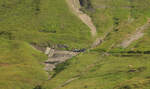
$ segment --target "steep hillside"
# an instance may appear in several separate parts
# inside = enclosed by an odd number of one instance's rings
[[[27,42],[33,44],[41,46],[46,46],[50,45],[51,46],[55,44],[60,44],[64,45],[64,44],[71,48],[79,48],[88,47],[90,44],[87,45],[87,43],[92,43],[91,38],[90,29],[85,25],[74,15],[70,12],[68,7],[64,0],[54,0],[56,1],[48,0],[21,0],[23,1],[17,0],[0,0],[0,33],[0,37],[2,37],[11,40],[22,40]]]
[[[150,41],[149,37],[150,37],[150,0],[0,0],[0,73],[0,89],[149,89],[150,87]],[[48,59],[46,55],[42,52],[47,46],[50,47],[57,52],[65,52],[60,50],[69,50],[74,53],[79,55],[73,57],[69,55],[65,54],[68,58],[72,57],[72,58],[60,64],[58,64],[54,70],[50,72],[46,72],[44,69],[44,64],[45,60],[49,61],[53,65],[52,58],[58,60],[59,56],[64,60],[65,56],[56,52],[51,59]],[[38,50],[34,48],[42,49]]]
[[[50,80],[44,84],[43,88],[50,89],[150,89],[149,69],[150,57],[149,35],[150,24],[149,21],[150,16],[149,9],[150,11],[149,5],[150,1],[148,0],[140,1],[142,0],[84,0],[79,0],[82,7],[80,10],[88,14],[92,19],[94,23],[97,28],[98,36],[102,39],[100,44],[95,48],[79,55],[63,64],[58,66],[55,70],[57,75]],[[63,67],[63,69],[60,68]]]
[[[44,55],[44,54],[34,49],[28,44],[24,42],[16,41],[12,41],[0,38],[0,74],[0,89],[32,89],[39,84],[44,81],[47,80],[48,75],[47,74],[43,69],[43,67],[41,63],[48,58]]]
[[[90,29],[73,14],[72,14],[67,5],[65,1],[66,0],[0,0],[0,89],[32,89],[34,88],[48,79],[48,74],[45,70],[44,72],[44,67],[43,63],[47,59],[46,55],[42,52],[35,49],[34,46],[40,49],[44,49],[48,46],[53,47],[60,49],[64,49],[68,50],[78,48],[78,49],[83,48],[89,47],[92,43],[91,32],[90,34]],[[60,46],[57,48],[57,44],[58,45]]]
[[[120,54],[112,55],[107,56],[102,53],[94,52],[87,52],[89,53],[81,54],[77,57],[74,58],[69,61],[69,66],[68,66],[58,74],[55,77],[45,84],[45,88],[48,89],[148,89],[150,88],[149,81],[150,83],[149,75],[150,71],[149,70],[150,67],[149,55],[139,55],[141,54],[135,55],[124,55]]]

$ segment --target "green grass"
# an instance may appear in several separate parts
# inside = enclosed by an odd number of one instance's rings
[[[12,41],[4,39],[0,39],[0,72],[1,70],[0,77],[0,88],[3,89],[32,89],[38,84],[40,84],[47,79],[48,75],[47,74],[43,69],[44,65],[42,64],[47,58],[44,54],[34,49],[28,44],[25,42],[16,41]]]
[[[92,42],[92,40],[90,30],[87,26],[83,23],[71,12],[66,3],[65,0],[0,0],[0,89],[32,89],[36,86],[41,84],[47,80],[48,78],[48,73],[45,72],[43,62],[48,59],[47,58],[42,52],[38,51],[31,46],[31,44],[33,44],[42,47],[51,46],[59,44],[68,46],[68,49],[77,48],[85,48],[90,46]]]
[[[144,54],[144,52],[149,51],[149,28],[144,30],[145,36],[139,39],[140,40],[135,41],[127,48],[126,49],[119,47],[120,43],[128,37],[128,35],[133,33],[137,30],[136,29],[147,23],[147,21],[150,16],[150,14],[148,10],[150,10],[149,6],[148,6],[150,2],[149,0],[139,1],[141,0],[133,0],[133,3],[128,0],[90,0],[92,4],[93,10],[88,9],[83,7],[82,10],[89,14],[97,28],[99,37],[103,37],[106,33],[109,33],[104,40],[104,42],[96,48],[88,52],[82,54],[68,61],[69,65],[62,65],[62,67],[66,67],[62,70],[60,69],[59,73],[53,78],[43,85],[43,88],[50,89],[54,89],[62,85],[68,80],[75,77],[80,75],[80,78],[75,80],[64,86],[59,88],[60,89],[149,89],[150,87],[149,82],[150,84],[149,73],[150,73],[149,68],[150,68],[149,63],[150,63],[149,59],[149,54]]]
[[[144,33],[144,37],[143,37],[140,39],[131,44],[128,48],[129,49],[133,48],[131,49],[135,50],[139,50],[144,52],[145,51],[149,51],[150,49],[150,45],[149,47],[150,43],[149,39],[150,35],[149,36],[150,32],[150,30],[149,32],[150,28],[149,28],[145,30]]]
[[[134,1],[126,0],[106,0],[108,1],[104,0],[91,0],[92,5],[95,10],[94,14],[93,12],[88,12],[91,17],[92,17],[95,24],[97,28],[100,35],[106,32],[108,32],[108,30],[115,27],[116,26],[115,23],[115,19],[113,18],[116,18],[120,20],[117,22],[121,23],[126,22],[127,24],[128,19],[137,19],[143,17],[141,18],[149,17],[150,15],[149,11],[148,10],[150,9],[148,5],[149,5],[150,2],[147,0],[142,1],[138,0],[132,0]],[[136,23],[134,24],[139,24],[137,23]]]
[[[1,32],[0,37],[3,37],[7,39],[12,39],[24,41],[42,46],[61,44],[65,44],[66,45],[70,47],[68,48],[78,48],[89,47],[89,46],[92,41],[90,31],[90,29],[84,24],[74,15],[71,13],[65,1],[66,0],[54,0],[56,1],[50,0],[21,0],[23,1],[17,0],[12,0],[14,1],[6,0],[0,0],[0,34]]]
[[[150,80],[149,79],[149,72],[150,74],[149,67],[150,69],[149,63],[150,65],[149,59],[149,55],[137,56],[130,57],[114,56],[116,55],[108,56],[103,56],[99,53],[95,52],[88,52],[90,53],[82,54],[81,54],[77,57],[72,59],[69,66],[61,72],[55,77],[46,84],[45,83],[45,88],[48,89],[53,89],[59,86],[65,82],[75,76],[79,75],[82,76],[78,79],[73,81],[60,89],[127,89],[122,87],[126,87],[124,86],[132,87],[128,89],[147,89],[150,87],[149,84]]]
[[[68,80],[72,78],[80,75],[80,78],[73,81],[63,87],[60,87],[60,89],[149,89],[150,78],[149,74],[150,67],[149,54],[142,54],[145,52],[150,50],[150,44],[149,37],[150,33],[149,28],[144,31],[145,35],[141,38],[131,44],[128,48],[124,49],[118,46],[124,40],[131,34],[139,27],[146,23],[150,15],[149,8],[150,1],[148,0],[140,1],[142,0],[91,0],[92,7],[88,8],[83,7],[82,10],[90,15],[96,27],[97,27],[98,37],[103,37],[107,33],[109,33],[104,40],[104,42],[96,48],[80,54],[78,56],[74,57],[66,62],[61,64],[50,74],[54,76],[52,79],[47,81],[49,75],[42,69],[44,68],[43,63],[47,58],[42,52],[38,51],[31,46],[31,44],[35,44],[43,47],[48,46],[52,46],[58,44],[67,45],[69,49],[76,48],[85,48],[90,46],[95,39],[91,38],[90,29],[84,24],[76,16],[72,14],[65,1],[65,0],[9,0],[0,0],[0,73],[0,89],[34,89],[37,85],[41,85],[42,89],[54,89],[58,87]]]
[[[149,5],[150,1],[148,0],[141,1],[139,0],[114,0],[116,1],[112,0],[90,0],[94,11],[87,10],[86,13],[88,13],[91,17],[93,21],[97,28],[99,37],[103,37],[106,33],[107,35],[105,38],[103,43],[97,48],[96,49],[102,50],[109,51],[112,49],[116,49],[116,48],[121,50],[123,49],[120,49],[119,44],[124,40],[131,34],[133,34],[136,30],[138,28],[147,23],[147,21],[150,16],[149,9],[150,11]],[[140,41],[140,43],[134,42],[133,41],[133,45],[140,45],[141,43],[141,48],[142,47],[146,46],[145,50],[146,49],[148,48],[148,41],[144,41],[142,42]],[[140,40],[148,40],[148,37],[146,38],[141,38]],[[147,31],[145,32],[147,36],[149,35],[149,32]],[[128,48],[130,51],[133,47],[133,46]],[[141,49],[140,47],[139,50]],[[146,28],[145,30],[147,30]],[[138,48],[137,49],[138,51]]]

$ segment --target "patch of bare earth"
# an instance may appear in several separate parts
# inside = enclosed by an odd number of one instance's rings
[[[96,28],[93,23],[90,17],[86,14],[81,11],[80,10],[81,6],[79,0],[66,0],[73,13],[82,20],[82,22],[86,24],[91,30],[91,32],[92,36],[96,36],[97,33]]]
[[[7,66],[11,65],[12,64],[4,63],[0,63],[0,67]]]
[[[136,29],[137,30],[126,39],[121,43],[121,47],[126,48],[133,42],[143,37],[144,36],[144,32],[143,32],[146,28],[147,30],[149,26],[150,28],[150,22],[147,22],[147,23],[140,27]]]
[[[47,48],[46,52],[45,50],[45,54],[49,55],[48,56],[48,59],[45,63],[45,70],[48,71],[53,71],[53,69],[55,69],[58,64],[62,63],[71,58],[74,56],[75,56],[79,53],[77,52],[67,51],[57,50],[49,48]]]

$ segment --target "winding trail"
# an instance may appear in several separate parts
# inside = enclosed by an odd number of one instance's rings
[[[80,18],[80,20],[88,26],[91,30],[91,35],[94,37],[98,36],[97,35],[97,30],[94,24],[93,23],[91,18],[86,14],[80,10],[81,6],[79,0],[66,0],[66,2],[67,2],[69,7],[70,7],[72,11],[76,16]],[[103,42],[103,38],[96,38],[96,39],[91,46],[90,50],[91,49],[92,49],[96,47],[102,43]]]
[[[143,37],[144,36],[144,32],[143,31],[149,27],[150,27],[150,21],[149,23],[150,19],[147,23],[140,27],[136,29],[136,31],[132,34],[131,35],[131,36],[126,39],[121,43],[121,47],[126,48],[134,41],[135,41]]]
[[[73,13],[82,20],[82,22],[86,24],[91,30],[91,34],[94,38],[97,34],[96,27],[94,25],[91,19],[88,15],[81,11],[80,10],[81,6],[79,0],[66,0],[66,2],[67,2],[69,7],[70,7]]]
[[[52,49],[48,47],[45,52],[45,55],[46,53],[48,55],[48,59],[45,63],[45,70],[48,71],[54,71],[52,70],[56,68],[56,64],[57,65],[61,63],[64,62],[69,59],[73,57],[74,56],[78,55],[80,52],[64,51],[63,51]],[[78,17],[79,17],[81,21],[85,24],[91,29],[91,33],[92,37],[96,37],[97,33],[96,27],[94,25],[91,19],[88,15],[81,11],[80,10],[81,6],[79,0],[66,0],[66,1],[74,14]],[[74,77],[66,81],[61,85],[54,89],[58,89],[66,85],[75,80],[80,78],[80,74],[79,76]],[[92,44],[90,49],[92,49],[96,47],[100,44],[101,44],[103,40],[101,38],[97,38],[93,43],[94,44]],[[51,79],[51,78],[52,77],[48,78]]]
[[[47,46],[45,53],[46,54],[48,55],[48,59],[45,63],[45,70],[48,71],[53,71],[53,69],[55,69],[58,64],[62,63],[71,58],[74,56],[77,56],[80,52],[64,51],[52,49],[48,47]],[[91,19],[88,15],[81,11],[80,10],[81,6],[79,0],[66,0],[66,1],[68,5],[71,9],[74,14],[78,17],[79,17],[81,21],[85,24],[91,29],[91,33],[92,37],[96,37],[97,36],[97,32],[96,28],[93,23]],[[57,89],[58,89],[66,85],[75,80],[80,78],[80,74],[79,76],[74,77],[66,81],[61,85],[56,88]],[[99,38],[98,38],[92,43],[94,44],[92,44],[90,49],[92,49],[96,47],[100,44],[102,43],[103,39]],[[50,76],[48,80],[51,79],[51,76]]]
[[[67,60],[73,57],[74,56],[78,55],[80,52],[64,51],[57,50],[49,48],[47,48],[47,51],[46,49],[45,54],[47,54],[49,58],[48,59],[45,63],[46,67],[45,65],[45,70],[48,71],[52,71],[56,66],[56,65],[66,61]],[[91,33],[92,37],[96,37],[97,35],[96,27],[94,25],[90,17],[86,14],[81,11],[80,10],[81,7],[80,4],[79,0],[66,0],[66,1],[68,5],[71,9],[74,14],[81,19],[81,21],[85,24],[91,29]],[[121,43],[121,46],[125,48],[129,46],[133,41],[137,40],[143,36],[145,34],[142,32],[150,26],[150,23],[149,22],[147,23],[141,27],[139,28],[137,28],[136,32],[133,33],[135,34],[133,34],[128,38]],[[88,65],[85,71],[84,71],[80,74],[67,80],[62,84],[55,88],[56,89],[58,89],[65,86],[75,80],[79,79],[81,74],[84,73],[86,73],[87,70],[93,66],[95,66],[95,63],[97,63],[96,61],[94,64]],[[96,47],[102,43],[109,33],[110,32],[106,33],[104,37],[102,38],[97,38],[91,46],[90,50],[91,49],[92,49]]]
[[[49,55],[48,56],[48,59],[45,63],[45,70],[48,71],[53,71],[51,70],[55,69],[56,65],[66,61],[67,60],[73,57],[74,56],[78,55],[80,52],[64,51],[52,49],[48,47],[47,48],[45,52],[45,54]],[[66,1],[68,5],[71,9],[74,14],[81,19],[81,21],[87,25],[91,30],[91,33],[92,37],[96,37],[97,33],[96,28],[93,23],[90,17],[86,14],[81,11],[80,10],[81,7],[80,4],[79,0],[66,0]],[[93,43],[91,47],[91,49],[95,47],[101,43],[102,42],[100,38],[97,38]]]
[[[137,40],[142,37],[143,37],[144,33],[142,32],[149,27],[150,27],[150,21],[148,22],[142,26],[136,29],[136,30],[133,34],[132,33],[130,37],[125,40],[121,43],[121,46],[125,48],[129,46],[133,41]],[[80,78],[82,74],[87,72],[90,68],[96,65],[97,61],[96,62],[90,65],[88,65],[86,69],[82,72],[74,77],[71,78],[67,80],[63,83],[57,87],[53,89],[60,89],[60,88],[65,86],[72,82],[73,81],[74,81]],[[106,33],[104,37],[101,39],[102,38],[97,38],[96,40],[91,47],[91,49],[96,47],[98,45],[102,43],[107,36],[111,31],[110,29],[110,32]]]

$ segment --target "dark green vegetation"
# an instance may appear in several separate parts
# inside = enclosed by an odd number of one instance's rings
[[[0,73],[0,89],[56,89],[54,88],[63,89],[150,89],[150,38],[150,27],[144,30],[144,36],[138,40],[134,41],[126,48],[121,47],[120,44],[136,31],[140,27],[147,23],[150,16],[150,0],[80,0],[82,6],[81,10],[88,14],[92,19],[96,27],[97,27],[98,37],[104,37],[104,42],[94,49],[88,51],[80,54],[76,57],[69,60],[65,63],[61,64],[54,70],[54,74],[52,79],[47,81],[48,75],[43,69],[42,62],[48,58],[41,52],[34,49],[31,45],[32,44],[44,47],[48,45],[50,46],[58,44],[62,44],[68,45],[69,49],[74,48],[80,48],[89,47],[92,42],[88,27],[81,22],[77,17],[70,12],[65,0],[0,0]],[[69,81],[73,79],[76,80]]]

